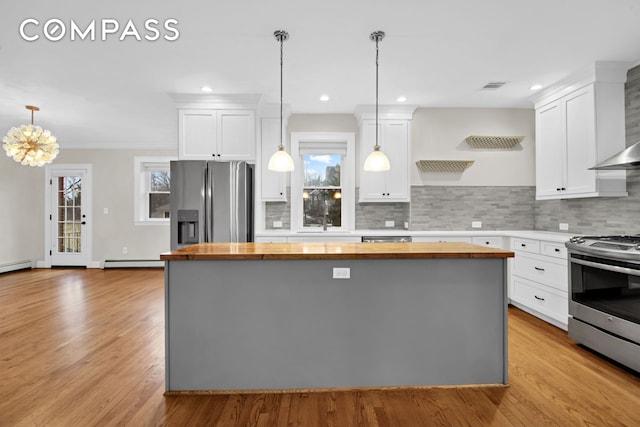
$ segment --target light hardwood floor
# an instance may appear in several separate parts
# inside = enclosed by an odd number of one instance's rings
[[[509,386],[337,391],[267,394],[262,393],[196,396],[164,396],[164,313],[163,272],[159,270],[115,270],[46,269],[0,274],[0,426],[107,426],[111,425],[226,426],[492,426],[640,426],[640,378],[577,345],[562,331],[514,308],[509,309]]]

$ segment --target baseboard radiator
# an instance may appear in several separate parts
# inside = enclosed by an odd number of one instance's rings
[[[31,260],[23,260],[19,261],[0,264],[0,273],[15,271],[25,269],[30,269],[34,266]]]
[[[164,268],[164,261],[160,260],[130,260],[105,260],[103,264],[103,269],[116,268]]]

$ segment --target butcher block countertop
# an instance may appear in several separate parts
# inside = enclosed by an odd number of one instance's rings
[[[370,243],[335,242],[333,243],[201,243],[161,254],[160,259],[165,261],[188,260],[298,260],[321,259],[434,259],[453,258],[507,258],[515,256],[513,252],[505,250],[459,242],[404,242]]]

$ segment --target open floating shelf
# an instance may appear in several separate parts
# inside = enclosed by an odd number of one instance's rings
[[[422,172],[433,173],[462,173],[475,162],[472,160],[419,160],[415,163]]]
[[[509,150],[526,138],[523,136],[481,136],[473,135],[464,139],[473,149],[490,149]]]

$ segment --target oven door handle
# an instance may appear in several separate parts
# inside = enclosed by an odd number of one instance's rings
[[[573,263],[582,265],[601,269],[619,273],[632,275],[636,276],[640,276],[640,270],[617,266],[605,264],[589,261],[578,259],[571,257],[570,262]]]

